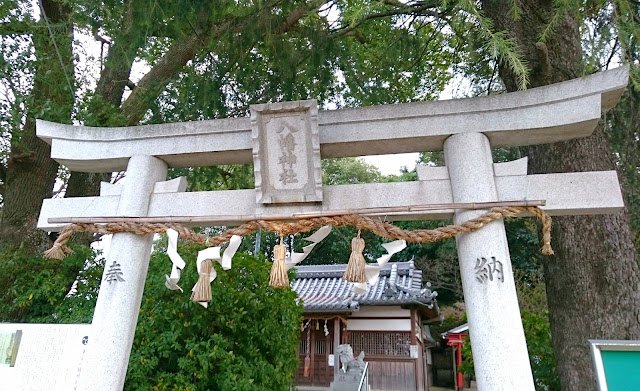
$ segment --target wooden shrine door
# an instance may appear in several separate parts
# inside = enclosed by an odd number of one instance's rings
[[[296,377],[295,385],[319,386],[328,387],[333,379],[333,366],[329,366],[329,355],[333,355],[333,320],[328,320],[325,327],[325,320],[312,320],[308,327],[303,330],[300,335],[300,342],[298,350],[298,355],[300,363]],[[326,329],[329,334],[324,334]]]

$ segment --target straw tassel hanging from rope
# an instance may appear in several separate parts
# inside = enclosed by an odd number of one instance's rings
[[[276,288],[284,288],[289,286],[289,282],[285,260],[286,254],[286,248],[283,244],[283,238],[281,234],[280,239],[280,244],[275,245],[273,250],[274,254],[274,261],[271,269],[270,276],[270,281],[269,286]]]
[[[199,274],[199,278],[192,290],[191,300],[198,303],[207,309],[208,303],[212,301],[212,290],[211,285],[217,276],[216,270],[213,266],[215,262],[219,262],[223,270],[230,270],[232,267],[232,259],[236,252],[240,246],[242,238],[241,236],[233,235],[229,241],[229,243],[223,255],[220,254],[221,247],[208,247],[198,252],[196,263],[197,269]]]
[[[211,284],[210,276],[212,268],[212,263],[211,259],[206,259],[202,261],[199,273],[199,278],[195,286],[194,286],[191,298],[192,301],[200,303],[207,303],[212,301]]]
[[[361,283],[365,283],[367,280],[365,273],[366,262],[362,253],[365,247],[365,241],[360,236],[362,231],[358,230],[357,237],[353,238],[351,244],[352,250],[347,267],[343,276],[343,279],[350,282]]]

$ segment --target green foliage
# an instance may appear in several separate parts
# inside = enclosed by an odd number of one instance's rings
[[[104,100],[102,96],[90,92],[85,95],[84,100],[80,103],[78,116],[78,120],[82,120],[85,126],[94,126],[115,127],[126,126],[126,119],[118,109]]]
[[[347,106],[364,106],[376,104],[405,102],[434,99],[450,78],[449,64],[456,63],[456,53],[448,43],[451,35],[442,28],[443,24],[426,17],[418,17],[414,14],[394,16],[390,19],[372,19],[371,15],[379,14],[387,10],[388,6],[382,2],[338,1],[343,23],[341,34],[345,35],[338,60],[339,67],[344,77],[344,99]]]
[[[460,318],[454,315],[447,315],[441,323],[429,326],[432,336],[437,338],[445,333],[450,330],[466,322],[466,318]]]
[[[553,5],[554,11],[550,19],[544,29],[539,35],[540,42],[545,42],[551,38],[555,33],[555,29],[562,19],[570,15],[575,16],[579,14],[582,7],[582,1],[574,0],[554,0]]]
[[[457,54],[448,43],[452,35],[443,29],[444,23],[414,12],[412,8],[384,2],[341,1],[327,3],[298,1],[270,3],[219,1],[203,3],[211,10],[207,16],[209,24],[201,35],[203,50],[195,54],[193,61],[176,75],[150,106],[150,114],[144,122],[153,123],[241,116],[247,114],[249,104],[298,99],[317,99],[320,105],[355,106],[421,100],[435,98],[450,78],[450,65],[457,62]],[[179,18],[167,20],[177,32],[164,39],[152,39],[140,48],[148,63],[154,64],[170,45],[192,33],[203,16],[199,16]],[[178,13],[188,15],[198,8],[187,2]],[[290,25],[293,16],[300,16],[295,25]]]
[[[550,327],[547,310],[542,313],[536,313],[525,311],[521,311],[522,320],[526,338],[528,351],[533,373],[534,381],[537,390],[556,391],[561,391],[559,377],[556,370],[556,365],[555,356],[552,343]]]
[[[400,173],[398,174],[384,175],[379,181],[385,183],[392,182],[409,182],[418,180],[417,172],[415,168],[410,170],[406,167],[400,167]]]
[[[475,372],[474,368],[472,351],[471,346],[470,339],[468,336],[463,338],[464,342],[462,348],[462,362],[459,367],[459,371],[463,373],[472,377],[475,377]]]
[[[189,168],[171,169],[169,173],[169,179],[183,176],[187,178],[187,191],[237,190],[253,188],[255,183],[253,169],[253,165],[221,165],[217,166],[197,167]]]
[[[167,390],[171,389],[214,390],[289,390],[298,364],[297,354],[298,338],[302,307],[296,303],[296,294],[289,289],[275,289],[268,287],[270,263],[244,254],[234,256],[232,271],[222,271],[216,262],[218,278],[212,285],[213,301],[208,309],[189,301],[190,290],[180,293],[166,289],[164,273],[171,267],[167,256],[156,252],[152,257],[148,275],[126,382],[126,390]],[[0,274],[0,321],[7,322],[67,323],[88,323],[91,319],[101,278],[103,262],[94,260],[96,255],[85,247],[74,247],[76,253],[60,261],[47,260],[4,249],[0,253],[3,264]],[[182,275],[181,286],[192,287],[198,276],[195,266],[195,256],[201,247],[186,244],[179,249],[188,265]],[[69,282],[77,277],[73,293],[69,294]]]
[[[382,176],[377,167],[369,164],[358,158],[348,157],[350,158],[328,159],[322,159],[323,184],[328,185],[347,184],[370,183],[380,182]]]
[[[23,34],[35,23],[30,16],[31,6],[17,1],[6,1],[0,4],[0,41],[0,88],[4,91],[0,100],[0,129],[2,129],[2,153],[6,154],[6,147],[9,136],[15,133],[18,138],[24,120],[26,106],[30,101],[31,84],[33,83],[33,74],[35,70],[35,63],[32,53],[33,47],[32,40]]]
[[[100,278],[91,271],[83,271],[85,264],[94,264],[95,255],[89,248],[73,246],[76,253],[69,256],[63,261],[54,261],[26,254],[21,250],[13,250],[3,247],[0,251],[0,259],[2,263],[0,270],[0,322],[53,323],[88,322],[92,318],[94,302],[90,301]],[[73,285],[69,285],[76,280],[75,293],[68,295]]]
[[[186,288],[184,294],[166,289],[164,273],[170,268],[170,259],[162,253],[155,253],[152,257],[125,386],[126,390],[289,390],[298,365],[297,350],[302,307],[296,304],[296,294],[289,289],[275,289],[268,287],[270,263],[245,254],[238,254],[234,257],[232,270],[224,271],[214,262],[219,277],[212,284],[213,301],[207,309],[189,300],[191,286],[196,283],[195,256],[201,247],[184,244],[179,250],[188,265],[181,277],[180,285]]]
[[[518,270],[528,273],[537,273],[540,268],[542,260],[541,248],[542,244],[540,234],[540,224],[535,218],[511,218],[505,219],[505,227],[511,260],[514,270]]]

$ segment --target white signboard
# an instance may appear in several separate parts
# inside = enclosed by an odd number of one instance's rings
[[[25,391],[38,391],[42,390],[61,391],[76,390],[76,380],[80,374],[82,361],[85,349],[89,339],[89,324],[72,324],[66,325],[50,324],[30,324],[0,323],[0,390]]]
[[[410,348],[410,358],[418,358],[419,356],[419,346],[417,345],[411,345]]]

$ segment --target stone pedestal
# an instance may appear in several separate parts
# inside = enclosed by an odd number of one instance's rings
[[[498,391],[503,390],[534,391],[534,386],[519,309],[503,220],[497,220],[478,231],[457,236],[457,246],[472,349],[477,383],[479,391]],[[486,135],[479,133],[468,133],[449,136],[444,145],[445,159],[451,181],[454,202],[478,202],[498,200],[490,145]],[[461,223],[485,213],[485,210],[456,210],[454,223]]]
[[[341,368],[336,378],[331,384],[330,389],[333,391],[358,391],[360,382],[362,378],[363,371],[359,370],[352,370],[345,373]]]
[[[139,236],[128,233],[113,234],[109,253],[107,258],[91,328],[91,339],[87,346],[87,353],[79,381],[78,390],[107,391],[121,391],[123,387],[137,322],[152,247],[153,235]],[[122,216],[146,216],[148,207],[155,183],[166,179],[167,166],[162,160],[148,156],[132,156],[129,163],[117,213]],[[100,211],[95,211],[95,215],[100,215]]]

